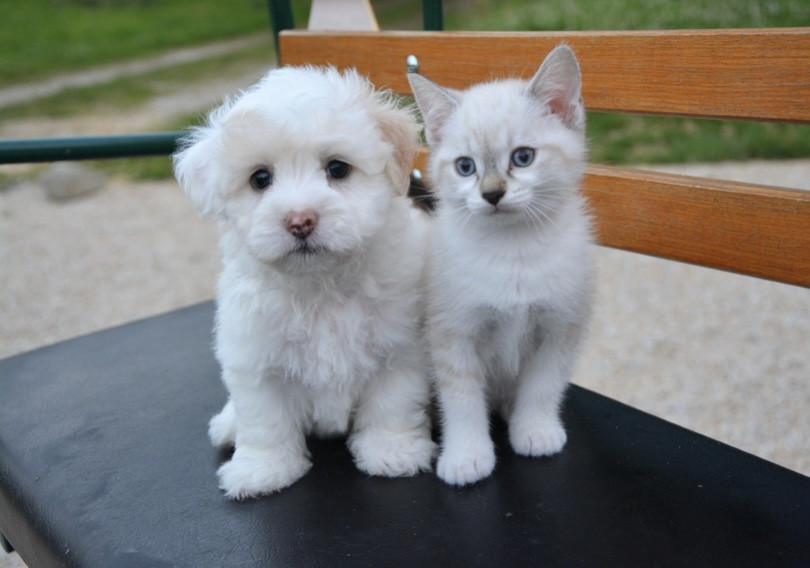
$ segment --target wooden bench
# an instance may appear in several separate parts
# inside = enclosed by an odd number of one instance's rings
[[[810,123],[810,29],[789,29],[552,33],[434,32],[408,33],[397,32],[340,33],[286,32],[281,35],[281,62],[292,65],[308,63],[355,67],[377,84],[407,95],[409,90],[404,71],[409,54],[417,57],[420,72],[446,86],[461,88],[502,75],[528,77],[549,50],[562,41],[570,45],[577,54],[583,73],[583,98],[588,110],[723,119]],[[584,187],[597,219],[599,242],[603,245],[810,287],[810,232],[807,225],[810,193],[602,166],[590,166]]]
[[[570,439],[565,451],[551,459],[523,459],[509,452],[503,423],[493,425],[500,461],[493,477],[466,489],[451,488],[429,474],[407,479],[368,478],[356,470],[342,440],[310,441],[315,467],[300,481],[277,495],[242,503],[226,501],[216,487],[215,469],[225,457],[210,447],[205,424],[226,399],[211,350],[212,303],[206,303],[15,356],[0,362],[0,531],[30,566],[511,566],[515,565],[810,566],[810,479],[574,385],[570,390],[562,413]],[[810,123],[810,29],[579,33],[284,32],[280,39],[282,63],[354,66],[381,85],[406,94],[405,58],[416,55],[422,73],[446,85],[461,87],[498,75],[528,75],[552,47],[563,40],[574,48],[583,68],[585,105],[597,110]],[[596,216],[600,244],[810,287],[810,193],[592,165],[584,187]]]

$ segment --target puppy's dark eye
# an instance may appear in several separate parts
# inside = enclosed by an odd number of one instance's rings
[[[535,153],[533,149],[525,147],[521,147],[514,150],[511,156],[511,162],[514,166],[519,167],[526,167],[532,163]]]
[[[250,184],[253,189],[257,191],[265,191],[273,182],[273,176],[272,172],[264,168],[260,168],[251,174],[250,179]]]
[[[461,157],[456,160],[455,164],[455,168],[458,174],[464,177],[470,176],[474,174],[476,170],[476,168],[474,160],[468,157]]]
[[[326,166],[326,171],[329,177],[336,179],[341,179],[346,178],[349,174],[351,170],[351,166],[345,162],[338,160],[330,160]]]

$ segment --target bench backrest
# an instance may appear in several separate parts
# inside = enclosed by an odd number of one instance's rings
[[[280,37],[280,63],[350,66],[369,76],[377,86],[410,95],[406,77],[406,60],[410,54],[418,58],[419,72],[444,85],[461,89],[477,82],[508,76],[530,77],[547,52],[563,41],[576,51],[583,72],[583,97],[588,110],[723,119],[810,123],[810,28],[679,31],[618,32],[336,32],[286,31]],[[613,167],[589,166],[584,189],[596,219],[599,244],[810,287],[810,192]]]

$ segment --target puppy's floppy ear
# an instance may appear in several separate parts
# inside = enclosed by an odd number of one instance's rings
[[[201,215],[221,219],[224,214],[224,203],[219,191],[220,185],[220,170],[217,165],[218,161],[220,130],[215,125],[195,130],[186,140],[180,150],[173,155],[174,173],[181,187],[190,198]]]
[[[414,157],[419,143],[419,127],[413,114],[410,110],[398,108],[391,101],[378,107],[375,117],[379,128],[385,141],[393,147],[393,155],[386,166],[386,173],[394,184],[398,192],[405,196],[410,182],[410,173],[413,166]]]

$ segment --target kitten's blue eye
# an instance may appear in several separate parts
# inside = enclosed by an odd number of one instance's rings
[[[525,147],[521,147],[513,151],[511,158],[511,162],[514,166],[519,167],[526,167],[531,164],[534,158],[535,153],[533,149]]]
[[[273,182],[273,176],[272,172],[265,168],[260,168],[251,174],[249,181],[250,184],[253,189],[260,192],[268,188]]]
[[[471,158],[465,157],[461,157],[456,160],[455,165],[456,170],[458,174],[464,177],[470,176],[474,174],[476,170],[475,162]]]
[[[326,166],[326,171],[329,177],[336,179],[342,179],[348,176],[351,170],[350,165],[340,160],[331,160]]]

